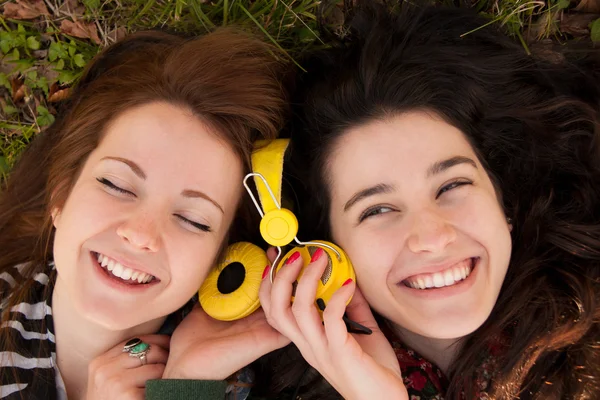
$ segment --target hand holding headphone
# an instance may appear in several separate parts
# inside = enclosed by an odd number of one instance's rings
[[[328,259],[328,265],[319,281],[315,301],[316,307],[322,312],[334,292],[338,289],[349,279],[356,280],[354,270],[350,261],[344,251],[333,243],[319,240],[308,242],[302,242],[297,239],[298,220],[290,210],[281,207],[281,192],[284,155],[289,143],[289,139],[279,139],[267,143],[263,141],[257,143],[257,147],[252,156],[252,172],[245,176],[243,183],[262,218],[260,224],[261,235],[267,243],[277,248],[278,254],[273,263],[276,267],[270,269],[270,279],[273,283],[274,275],[294,252],[299,251],[303,261],[303,266],[298,278],[301,279],[304,270],[310,263],[311,257],[318,248],[322,248]],[[240,242],[229,246],[223,260],[208,276],[199,291],[200,303],[205,312],[215,319],[229,321],[243,318],[251,314],[259,308],[259,290],[264,271],[270,264],[265,252],[256,245],[246,242]],[[357,333],[370,333],[369,329],[346,319],[346,325]],[[246,181],[253,176],[262,208]],[[281,247],[290,244],[293,240],[297,245],[283,257]]]

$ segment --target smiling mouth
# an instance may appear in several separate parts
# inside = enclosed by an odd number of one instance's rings
[[[477,264],[479,258],[475,257],[460,262],[445,270],[429,274],[421,274],[412,276],[402,281],[402,284],[409,288],[423,290],[432,290],[457,285],[468,278]]]
[[[102,269],[106,272],[108,276],[128,285],[145,285],[159,281],[157,278],[144,272],[135,270],[124,266],[115,260],[114,260],[109,257],[97,252],[92,252],[92,254]]]

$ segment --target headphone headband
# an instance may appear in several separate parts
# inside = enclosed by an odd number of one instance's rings
[[[278,139],[270,141],[257,141],[255,148],[251,156],[252,167],[253,173],[259,174],[264,178],[264,182],[259,176],[254,175],[254,180],[259,197],[263,212],[266,214],[281,207],[281,193],[282,187],[283,165],[285,152],[289,144],[289,139]],[[265,180],[271,190],[271,194],[265,184]]]

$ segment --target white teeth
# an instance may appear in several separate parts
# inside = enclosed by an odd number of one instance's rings
[[[108,257],[98,253],[97,259],[99,264],[104,267],[109,271],[115,276],[120,278],[124,280],[129,280],[136,281],[141,284],[150,282],[154,278],[153,276],[143,272],[134,270],[124,266]]]
[[[473,263],[469,260],[466,266],[467,262],[463,262],[461,266],[455,266],[444,271],[429,274],[425,274],[410,278],[404,281],[408,287],[419,289],[439,288],[447,286],[451,286],[465,279],[470,275]]]
[[[444,282],[446,286],[449,286],[453,284],[454,282],[453,270],[448,270],[444,272]]]
[[[128,268],[124,268],[123,273],[122,271],[121,277],[122,279],[127,280],[131,277],[134,271]]]
[[[123,266],[119,263],[114,262],[114,269],[111,271],[113,275],[118,276],[116,277],[121,277],[121,276],[124,271],[124,270]]]
[[[434,273],[433,276],[433,282],[435,287],[443,287],[445,283],[444,280],[443,275],[440,273]]]
[[[453,271],[453,275],[454,281],[460,281],[462,278],[463,280],[462,273],[463,269],[461,268],[453,268],[452,273]]]
[[[425,284],[426,288],[430,288],[434,287],[433,278],[430,276],[425,276]]]

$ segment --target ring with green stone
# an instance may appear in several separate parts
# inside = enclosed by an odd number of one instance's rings
[[[148,362],[146,356],[150,349],[150,344],[144,342],[138,338],[133,338],[126,343],[123,348],[123,352],[129,353],[129,356],[139,358],[143,366]]]

